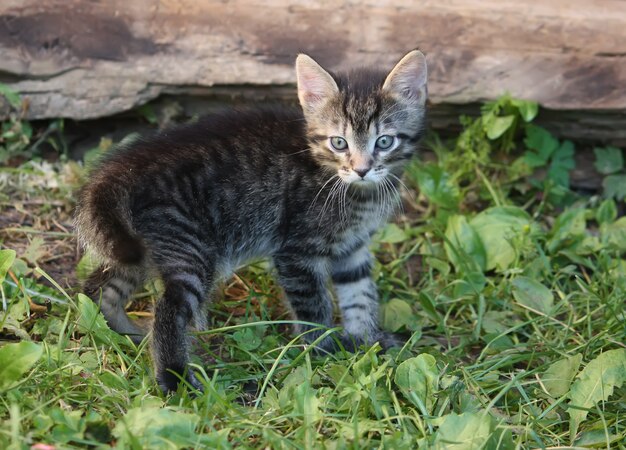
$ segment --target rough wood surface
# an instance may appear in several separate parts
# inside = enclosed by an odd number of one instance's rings
[[[185,94],[216,89],[237,91],[243,86],[272,98],[274,88],[294,83],[293,59],[298,52],[307,52],[332,69],[357,65],[391,65],[408,50],[419,46],[427,55],[430,68],[430,93],[433,103],[467,103],[492,99],[503,93],[540,102],[543,106],[557,110],[609,111],[623,133],[623,113],[626,109],[626,2],[619,0],[502,0],[342,1],[270,0],[265,2],[240,0],[4,0],[0,2],[0,78],[29,99],[29,119],[60,117],[81,119],[101,117],[125,111],[167,93]]]

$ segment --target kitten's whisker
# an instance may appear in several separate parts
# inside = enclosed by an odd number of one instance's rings
[[[396,211],[396,215],[399,215],[400,213],[404,214],[404,206],[401,200],[401,198],[400,193],[394,184],[387,178],[385,178],[386,182],[389,186],[392,191],[394,199],[396,206],[397,207],[393,209]]]
[[[385,186],[385,216],[382,220],[386,220],[393,212],[395,208],[392,202],[393,200],[393,193],[389,187],[389,180],[383,177],[383,186]]]
[[[340,222],[343,228],[348,222],[348,215],[346,202],[347,192],[349,185],[346,183],[341,183],[340,187],[338,190],[338,194],[339,198],[338,199],[339,204]]]
[[[318,217],[321,226],[321,220],[324,216],[327,209],[327,207],[332,207],[332,200],[338,192],[338,189],[340,189],[342,181],[338,176],[331,188],[320,213]]]
[[[391,183],[393,187],[397,194],[397,202],[400,210],[403,215],[405,211],[403,203],[401,193],[393,183]],[[401,178],[392,173],[389,173],[392,177],[396,179],[409,195],[411,192],[404,182],[403,182]]]
[[[339,185],[337,191],[337,200],[340,226],[342,227],[345,223],[346,218],[344,206],[345,191],[348,185],[346,183],[342,183],[342,185]]]
[[[387,193],[386,186],[383,178],[383,181],[379,184],[381,195],[380,206],[378,210],[378,218],[380,222],[381,222],[385,220],[387,205]]]
[[[320,211],[317,218],[321,226],[321,220],[324,215],[325,212],[329,201],[333,196],[337,181],[335,180],[331,186],[330,188]]]
[[[385,196],[385,187],[383,183],[379,183],[377,186],[377,202],[379,206],[377,209],[377,220],[379,223],[385,220],[385,205],[386,201]]]
[[[340,186],[337,191],[337,194],[338,198],[337,199],[339,211],[339,221],[342,228],[345,222],[344,211],[343,197],[344,199],[344,186]]]
[[[335,174],[329,178],[322,186],[319,190],[318,192],[309,206],[307,211],[311,211],[310,210],[315,204],[320,195],[324,189],[328,184],[331,181],[336,177],[339,177],[339,175]]]
[[[349,185],[346,183],[344,183],[343,196],[342,195],[344,208],[345,219],[346,225],[348,221],[348,207],[349,199],[347,198],[347,194],[349,189]]]
[[[287,156],[290,156],[302,153],[311,151],[311,147],[308,147],[302,150],[287,154]]]
[[[379,186],[380,196],[380,200],[379,202],[380,206],[378,210],[378,222],[380,223],[384,221],[385,221],[386,211],[386,192],[385,187],[383,183],[380,183]]]
[[[387,174],[389,175],[396,179],[402,186],[406,191],[409,194],[413,193],[412,192],[406,185],[402,180],[401,178],[390,172]]]

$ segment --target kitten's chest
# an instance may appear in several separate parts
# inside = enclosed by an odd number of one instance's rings
[[[353,203],[350,207],[349,219],[346,226],[353,231],[357,231],[359,229],[370,230],[376,230],[387,221],[390,211],[386,204],[382,204],[374,198],[370,200],[362,201]]]
[[[361,243],[369,242],[372,235],[382,226],[386,223],[390,212],[375,201],[364,201],[352,205],[340,220],[342,226],[338,227],[337,232],[333,238],[333,250],[338,253],[343,253],[358,246]]]

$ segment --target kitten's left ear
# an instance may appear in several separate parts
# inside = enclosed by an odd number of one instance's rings
[[[296,69],[298,92],[300,103],[305,113],[313,113],[331,97],[339,92],[336,82],[332,76],[310,57],[304,54],[299,54],[296,60]]]
[[[413,50],[403,57],[389,74],[384,82],[383,89],[389,92],[397,98],[414,103],[425,104],[427,93],[427,64],[424,56],[419,50]]]

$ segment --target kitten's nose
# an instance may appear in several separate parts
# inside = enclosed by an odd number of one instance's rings
[[[361,178],[364,178],[367,173],[369,172],[370,168],[358,168],[360,169],[353,168],[354,172],[358,174]]]

